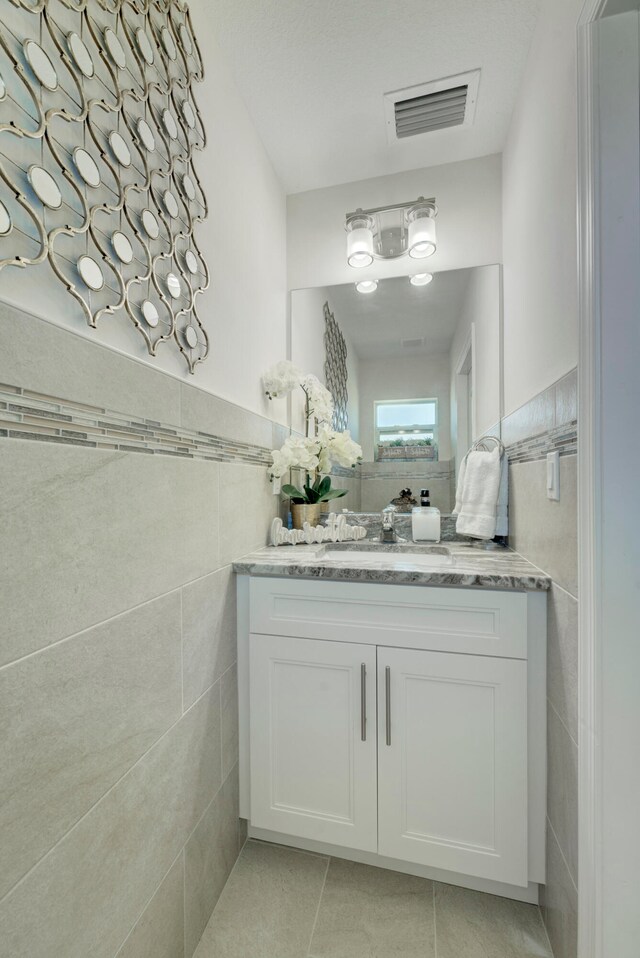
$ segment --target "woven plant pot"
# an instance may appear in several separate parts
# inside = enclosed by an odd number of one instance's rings
[[[293,504],[292,502],[291,507],[293,529],[302,529],[305,521],[313,527],[318,525],[322,507],[322,503],[308,504]]]

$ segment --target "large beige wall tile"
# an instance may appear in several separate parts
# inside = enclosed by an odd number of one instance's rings
[[[226,565],[235,559],[267,544],[269,530],[272,519],[279,513],[279,497],[273,494],[273,487],[269,481],[267,468],[237,463],[220,463],[219,520],[220,565]]]
[[[236,442],[271,448],[273,433],[273,424],[271,420],[260,416],[250,411],[190,385],[181,384],[181,425],[186,429],[204,432],[231,439]]]
[[[224,673],[236,661],[236,584],[231,565],[217,571],[183,587],[183,662],[184,700],[185,708],[190,705]]]
[[[554,583],[549,594],[547,624],[548,629],[547,644],[547,694],[550,701],[575,741],[578,742],[578,601]]]
[[[573,595],[577,594],[577,456],[571,455],[560,458],[560,502],[555,502],[546,498],[546,461],[515,463],[510,466],[509,494],[510,544],[521,554],[548,573],[561,586]]]
[[[402,489],[407,487],[411,488],[414,497],[419,505],[420,489],[425,488],[429,489],[431,505],[439,509],[444,514],[449,514],[452,508],[451,499],[451,486],[450,477],[438,479],[431,477],[427,478],[410,480],[400,478],[390,479],[371,479],[363,478],[361,484],[361,507],[363,512],[377,512],[386,507],[393,498],[397,497]]]
[[[184,888],[183,857],[182,852],[172,866],[158,889],[117,954],[115,958],[184,958]]]
[[[196,948],[238,856],[238,775],[236,766],[227,779],[198,824],[185,847],[185,946],[186,958],[190,958]]]
[[[65,837],[0,904],[0,957],[10,958],[113,958],[221,785],[219,688],[215,687],[204,696],[189,711]]]
[[[577,884],[578,868],[578,750],[577,746],[558,717],[552,706],[547,709],[547,744],[548,790],[547,806],[548,816],[574,882]]]
[[[552,947],[554,958],[578,958],[577,935],[578,895],[552,831],[548,826],[547,831],[547,882],[541,889],[541,907],[543,917]]]
[[[238,720],[238,696],[237,669],[234,665],[222,677],[220,681],[221,695],[222,752],[223,777],[227,776],[238,760],[239,739]]]
[[[0,525],[4,542],[12,545],[0,551],[0,577],[3,613],[0,646],[0,663],[10,661],[88,627],[205,574],[218,567],[217,526],[218,463],[132,453],[91,450],[20,440],[4,440],[0,466]]]
[[[0,773],[0,897],[6,893],[157,740],[181,716],[180,593],[175,592],[0,670],[0,738],[4,743]]]
[[[0,302],[0,382],[48,395],[165,423],[178,424],[180,414],[180,384],[176,379],[126,357],[108,348],[71,334],[66,330]]]

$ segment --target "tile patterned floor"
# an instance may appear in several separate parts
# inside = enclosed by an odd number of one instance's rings
[[[368,866],[254,841],[248,841],[229,879],[193,958],[553,958],[537,907]]]

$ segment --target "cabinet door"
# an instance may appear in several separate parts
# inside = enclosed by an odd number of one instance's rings
[[[518,660],[458,654],[378,648],[379,753],[379,854],[436,868],[523,886],[527,886],[527,705],[526,662]]]
[[[361,850],[377,851],[376,728],[376,648],[358,644],[251,634],[250,643],[251,825]]]

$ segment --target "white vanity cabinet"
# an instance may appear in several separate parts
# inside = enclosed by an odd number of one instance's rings
[[[251,835],[507,894],[534,901],[538,883],[544,882],[545,758],[545,594],[488,590],[241,576],[239,580],[239,679],[241,746],[241,814],[249,819]]]
[[[376,684],[376,648],[368,645],[252,634],[250,642],[250,671],[251,822],[256,826],[302,837],[373,852],[377,851]]]

